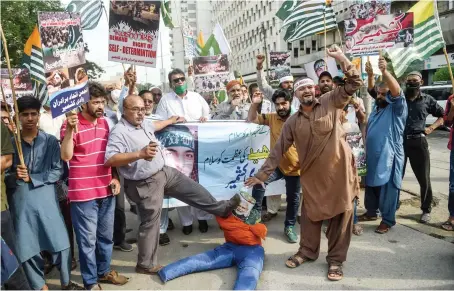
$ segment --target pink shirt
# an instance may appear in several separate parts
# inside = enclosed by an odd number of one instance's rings
[[[454,129],[452,120],[447,120],[451,107],[451,99],[454,98],[454,95],[451,95],[447,100],[445,109],[444,120],[446,125],[451,128],[450,131],[450,135],[448,143],[448,146],[447,146],[449,150],[452,150],[452,146],[453,132]]]
[[[109,133],[109,129],[107,121],[103,118],[98,118],[96,125],[90,122],[83,117],[81,113],[78,113],[78,132],[73,134],[74,150],[72,159],[69,162],[69,176],[68,197],[71,202],[80,202],[103,198],[112,195],[112,193],[109,185],[111,181],[111,167],[104,167],[104,159]],[[64,138],[67,122],[65,121],[61,129],[61,141]]]

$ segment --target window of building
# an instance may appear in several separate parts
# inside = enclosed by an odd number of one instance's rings
[[[269,8],[270,13],[272,10],[272,4],[271,2],[268,4]]]
[[[277,50],[276,46],[276,42],[273,42],[273,51],[276,51]]]
[[[317,41],[316,40],[312,40],[312,50],[315,51],[317,50]]]
[[[188,14],[189,18],[196,18],[196,13],[190,13]]]
[[[301,40],[299,41],[300,51],[304,51],[305,49],[305,45],[304,40]]]
[[[299,52],[298,48],[293,48],[293,53],[295,58],[298,58],[298,50]]]
[[[191,10],[196,10],[196,4],[188,4],[188,9]]]
[[[259,9],[258,14],[259,19],[261,16],[261,11]]]
[[[270,32],[270,36],[273,36],[273,27],[271,27],[269,28]]]
[[[287,45],[287,50],[290,51],[292,50],[292,43],[288,42]]]

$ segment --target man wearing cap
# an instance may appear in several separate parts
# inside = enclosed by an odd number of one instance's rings
[[[160,88],[154,86],[149,89],[149,90],[151,93],[153,98],[154,104],[152,112],[152,114],[156,114],[156,110],[158,105],[159,104],[162,97],[162,92]]]
[[[324,71],[320,74],[319,78],[318,83],[322,95],[333,90],[333,79],[331,75],[328,71]]]
[[[232,80],[227,84],[226,88],[228,95],[228,101],[219,104],[211,119],[218,120],[243,120],[247,119],[249,109],[251,105],[250,103],[243,103],[243,93],[241,87],[240,82],[236,80]]]
[[[329,56],[335,58],[340,65],[347,78],[345,87],[339,87],[323,95],[319,99],[315,98],[315,82],[309,78],[298,79],[294,86],[295,96],[302,102],[299,111],[288,118],[283,127],[281,135],[266,161],[257,174],[246,181],[245,186],[251,186],[264,183],[279,164],[283,156],[293,144],[296,148],[299,159],[301,174],[301,180],[304,196],[301,214],[301,234],[299,251],[288,259],[286,263],[287,267],[294,268],[304,263],[318,258],[320,250],[320,234],[323,220],[328,220],[327,236],[329,245],[327,260],[329,265],[328,274],[328,279],[337,281],[343,279],[342,264],[346,259],[352,233],[353,209],[353,202],[359,194],[359,186],[357,173],[352,152],[345,139],[345,133],[340,122],[340,118],[343,108],[348,104],[350,97],[363,84],[360,75],[354,65],[350,62],[339,47],[333,46],[326,52]]]
[[[420,87],[423,83],[421,72],[413,71],[408,74],[406,78],[405,93],[408,109],[408,115],[404,132],[404,145],[405,157],[403,174],[405,174],[406,162],[408,157],[413,171],[420,185],[421,206],[422,214],[420,218],[420,223],[428,223],[431,217],[430,216],[432,200],[432,191],[430,177],[430,156],[428,143],[425,136],[431,134],[433,131],[444,123],[443,118],[444,110],[433,97],[420,91]],[[438,118],[435,123],[426,128],[426,118],[429,114]]]

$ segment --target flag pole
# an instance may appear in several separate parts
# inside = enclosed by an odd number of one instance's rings
[[[453,74],[451,69],[451,65],[449,59],[446,48],[446,46],[443,47],[443,52],[445,56],[447,63],[449,73],[452,85],[453,85],[453,87],[451,91],[452,91],[453,94],[454,92],[454,79]]]
[[[382,51],[380,48],[379,53],[379,57],[382,57]],[[381,83],[382,79],[382,75],[379,76],[379,80]]]
[[[12,72],[10,62],[8,50],[6,40],[2,26],[0,25],[0,29],[1,37],[5,54],[5,57],[8,70],[9,77],[12,93],[14,105],[14,109],[16,113],[15,115],[17,132],[16,134],[17,136],[17,147],[19,158],[21,165],[21,166],[25,166],[22,149],[21,142],[21,133],[19,127],[20,126],[19,119],[18,115],[19,113],[15,91]]]
[[[324,16],[323,20],[324,24],[324,40],[325,56],[325,71],[328,71],[327,62],[328,62],[327,51],[327,36],[326,32],[327,34],[326,25],[326,20],[325,15],[326,17],[325,10],[323,16]]]

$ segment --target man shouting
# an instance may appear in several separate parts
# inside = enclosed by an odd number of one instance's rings
[[[286,263],[287,267],[294,268],[304,263],[318,258],[320,250],[320,233],[323,220],[328,220],[327,234],[329,249],[327,259],[329,265],[328,279],[337,281],[343,279],[342,264],[346,259],[352,233],[353,209],[353,201],[359,192],[359,185],[353,156],[350,148],[345,140],[345,135],[340,122],[340,116],[343,108],[348,104],[350,96],[363,84],[358,72],[337,46],[334,46],[327,51],[328,55],[336,59],[340,64],[347,79],[344,87],[338,87],[316,99],[315,94],[315,84],[312,79],[304,78],[297,80],[294,85],[294,91],[301,104],[298,112],[288,118],[282,130],[281,135],[266,161],[256,176],[248,179],[244,185],[251,186],[264,183],[279,164],[282,157],[292,145],[295,145],[300,160],[301,180],[304,196],[301,214],[301,232],[300,247],[297,253],[289,258]]]

